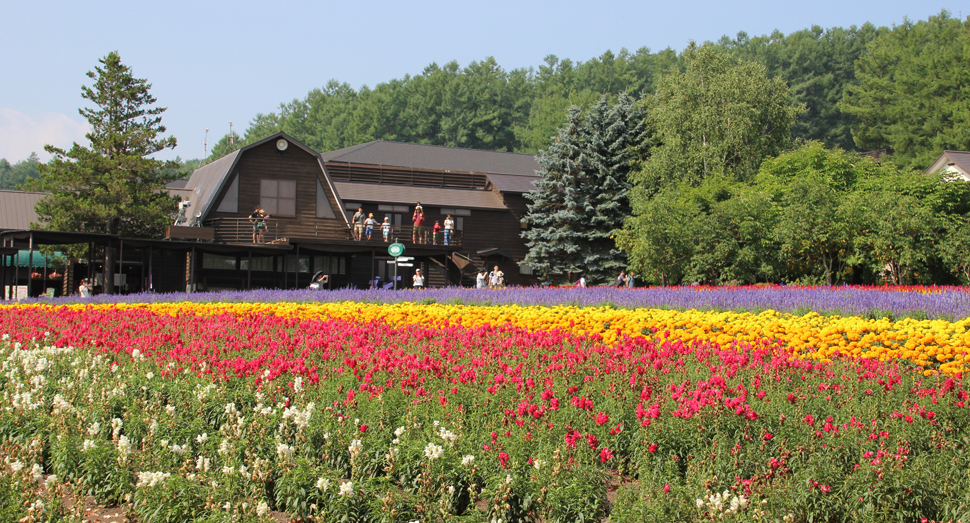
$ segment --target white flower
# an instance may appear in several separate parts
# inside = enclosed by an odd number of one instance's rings
[[[196,470],[200,472],[209,472],[211,462],[210,462],[209,458],[203,457],[202,455],[198,455],[196,461]]]
[[[301,377],[296,377],[294,380],[294,391],[298,393],[302,391],[303,389],[303,378]]]
[[[507,475],[506,480],[506,484],[510,484],[513,482],[513,478],[511,475]]]
[[[344,496],[354,496],[353,483],[348,481],[340,485],[339,495]]]
[[[24,464],[18,460],[13,462],[9,464],[11,469],[14,473],[18,472],[24,468]]]
[[[458,436],[454,433],[450,431],[443,427],[439,428],[439,436],[444,440],[449,443],[449,446],[453,445],[456,440],[457,440]]]
[[[164,482],[170,475],[169,473],[161,472],[139,472],[136,487],[153,487],[158,484]]]
[[[48,488],[57,483],[58,479],[57,475],[52,474],[46,477],[45,484]]]
[[[123,435],[119,437],[117,445],[118,445],[119,456],[121,461],[126,461],[131,449],[131,444],[129,438]]]
[[[86,438],[83,442],[82,447],[82,451],[87,451],[96,448],[96,445],[94,441],[87,439]]]
[[[321,477],[317,480],[316,484],[316,488],[317,488],[322,492],[326,492],[331,484],[331,480],[326,478]]]
[[[257,506],[256,512],[257,516],[263,517],[268,515],[270,511],[268,505],[265,501],[261,501]]]
[[[432,443],[428,443],[424,450],[424,453],[427,458],[431,460],[434,460],[442,457],[444,453],[443,448],[440,446]]]
[[[169,450],[174,454],[180,456],[184,454],[186,450],[187,446],[177,445],[179,444],[174,444],[169,447]]]
[[[114,418],[111,420],[112,434],[112,439],[117,439],[121,429],[123,425],[123,421],[118,418]]]
[[[231,510],[231,503],[227,501],[222,507],[225,510]]]
[[[166,413],[171,414],[169,415],[174,414],[175,410],[175,407],[172,405],[166,405],[165,407]]]
[[[153,372],[148,372],[146,376],[148,380],[152,380],[155,376]]]
[[[222,474],[232,476],[235,471],[234,467],[224,466],[222,468]]]
[[[198,444],[204,444],[208,439],[207,433],[204,433],[199,435],[195,438]]]
[[[31,474],[34,481],[40,481],[44,478],[43,471],[42,467],[38,464],[34,464],[31,469]]]
[[[450,484],[447,488],[448,493],[450,494],[454,494],[455,490],[455,487],[451,485]]]
[[[289,460],[294,455],[295,447],[286,444],[279,441],[276,446],[277,452],[278,457],[282,460]]]
[[[402,427],[398,427],[394,432],[395,436],[399,437],[404,434],[405,430],[406,430],[405,427],[401,426]]]
[[[461,464],[464,466],[468,466],[474,463],[475,457],[472,455],[467,455],[463,456]]]
[[[95,422],[91,424],[87,430],[88,435],[91,436],[97,436],[101,431],[101,427],[99,422]]]
[[[536,470],[540,470],[545,463],[544,461],[538,458],[537,458],[533,460],[533,465]]]
[[[348,449],[352,459],[354,459],[358,457],[362,451],[363,447],[361,441],[357,439],[354,439],[349,446]]]

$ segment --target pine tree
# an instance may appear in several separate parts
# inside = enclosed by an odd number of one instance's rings
[[[167,109],[150,106],[157,101],[149,92],[151,85],[144,79],[134,78],[130,68],[122,64],[116,51],[99,60],[101,66],[86,74],[95,82],[92,87],[82,86],[82,97],[92,102],[96,107],[79,109],[80,114],[88,120],[93,130],[85,136],[90,140],[90,148],[74,143],[69,152],[49,145],[44,149],[53,156],[49,162],[40,166],[41,178],[31,188],[49,193],[37,203],[36,210],[41,223],[31,225],[52,230],[119,234],[130,237],[158,237],[176,211],[177,199],[164,190],[165,184],[178,176],[178,163],[164,162],[149,157],[163,149],[176,147],[176,138],[159,138],[166,129],[161,123],[161,113]]]
[[[583,273],[588,283],[609,283],[626,265],[626,256],[616,245],[614,237],[629,214],[629,192],[631,185],[627,179],[636,151],[643,138],[644,120],[643,115],[628,95],[621,93],[616,104],[610,105],[604,97],[584,115],[578,108],[571,108],[566,126],[560,129],[556,140],[548,150],[541,151],[538,159],[543,176],[536,189],[526,196],[532,201],[525,219],[529,229],[522,233],[530,250],[525,260],[545,283],[562,281],[564,275],[572,279],[574,274]]]

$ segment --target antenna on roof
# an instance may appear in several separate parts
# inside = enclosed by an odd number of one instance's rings
[[[234,146],[233,133],[232,129],[233,123],[232,121],[229,121],[229,144],[231,149]]]
[[[201,167],[204,160],[208,157],[207,146],[207,137],[209,130],[208,128],[205,128],[205,135],[203,144],[204,148],[204,154],[202,158],[200,159],[199,163],[199,167]]]

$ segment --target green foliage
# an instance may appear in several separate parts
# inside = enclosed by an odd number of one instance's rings
[[[864,149],[889,148],[893,151],[893,161],[905,169],[925,169],[944,149],[970,150],[970,103],[964,93],[970,88],[970,77],[967,72],[967,53],[970,48],[970,19],[964,21],[954,18],[945,10],[925,21],[913,22],[908,20],[874,39],[856,62],[857,85],[849,85],[839,108],[859,121],[853,128],[853,138],[859,147]]]
[[[627,178],[643,138],[644,124],[642,114],[629,96],[621,93],[616,104],[610,105],[604,97],[584,114],[578,107],[571,108],[568,125],[560,129],[558,137],[548,150],[540,152],[538,160],[544,178],[536,183],[537,189],[525,195],[532,202],[524,219],[529,228],[521,234],[530,250],[523,263],[530,264],[542,282],[560,282],[582,272],[589,284],[608,283],[626,266],[625,255],[616,247],[615,238],[629,212],[629,182]]]
[[[853,26],[847,29],[839,27],[825,29],[815,26],[785,35],[777,30],[770,35],[750,37],[742,31],[734,40],[723,39],[718,43],[732,50],[741,58],[764,64],[770,77],[780,76],[789,85],[793,102],[805,108],[792,127],[792,136],[797,139],[820,141],[830,148],[854,149],[850,126],[857,122],[853,117],[841,111],[838,105],[847,86],[857,84],[855,77],[855,61],[864,54],[868,43],[887,30],[866,23],[860,27]]]
[[[31,225],[53,230],[120,234],[129,237],[158,237],[175,212],[178,201],[164,190],[164,184],[179,177],[172,171],[179,166],[174,162],[165,163],[151,158],[152,154],[176,145],[175,137],[159,138],[166,128],[161,125],[161,114],[166,108],[151,107],[157,100],[149,93],[150,85],[146,80],[133,77],[131,69],[121,63],[119,55],[114,51],[98,61],[102,64],[87,75],[94,81],[92,87],[82,86],[82,97],[94,104],[95,108],[82,108],[80,112],[93,128],[86,136],[92,142],[89,148],[75,143],[69,152],[49,145],[44,149],[53,155],[49,163],[40,166],[41,178],[37,183],[30,184],[29,188],[50,193],[38,202],[36,209],[40,223]]]
[[[34,180],[40,177],[39,168],[40,162],[36,153],[31,153],[27,159],[18,162],[12,165],[5,159],[0,158],[0,190],[18,190],[30,180]]]
[[[790,129],[800,110],[790,102],[789,88],[780,77],[769,78],[764,64],[737,60],[727,51],[712,44],[697,45],[692,43],[684,52],[685,71],[669,73],[658,80],[656,94],[647,98],[648,118],[655,145],[641,172],[634,177],[638,187],[638,198],[648,198],[666,186],[683,181],[696,185],[709,177],[720,176],[738,180],[752,179],[763,159],[780,151],[790,142]]]
[[[970,209],[970,185],[946,180],[945,176],[898,172],[891,164],[881,164],[845,151],[825,149],[819,142],[809,142],[788,153],[766,160],[750,186],[714,177],[695,187],[685,183],[668,188],[636,206],[638,214],[628,220],[618,242],[628,252],[632,268],[654,282],[665,284],[698,282],[716,284],[767,282],[797,282],[806,284],[867,283],[947,283],[956,275],[967,275],[965,215]]]

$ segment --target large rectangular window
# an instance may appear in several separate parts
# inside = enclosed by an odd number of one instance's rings
[[[260,189],[260,206],[271,216],[286,216],[295,217],[296,181],[294,180],[262,179]]]

